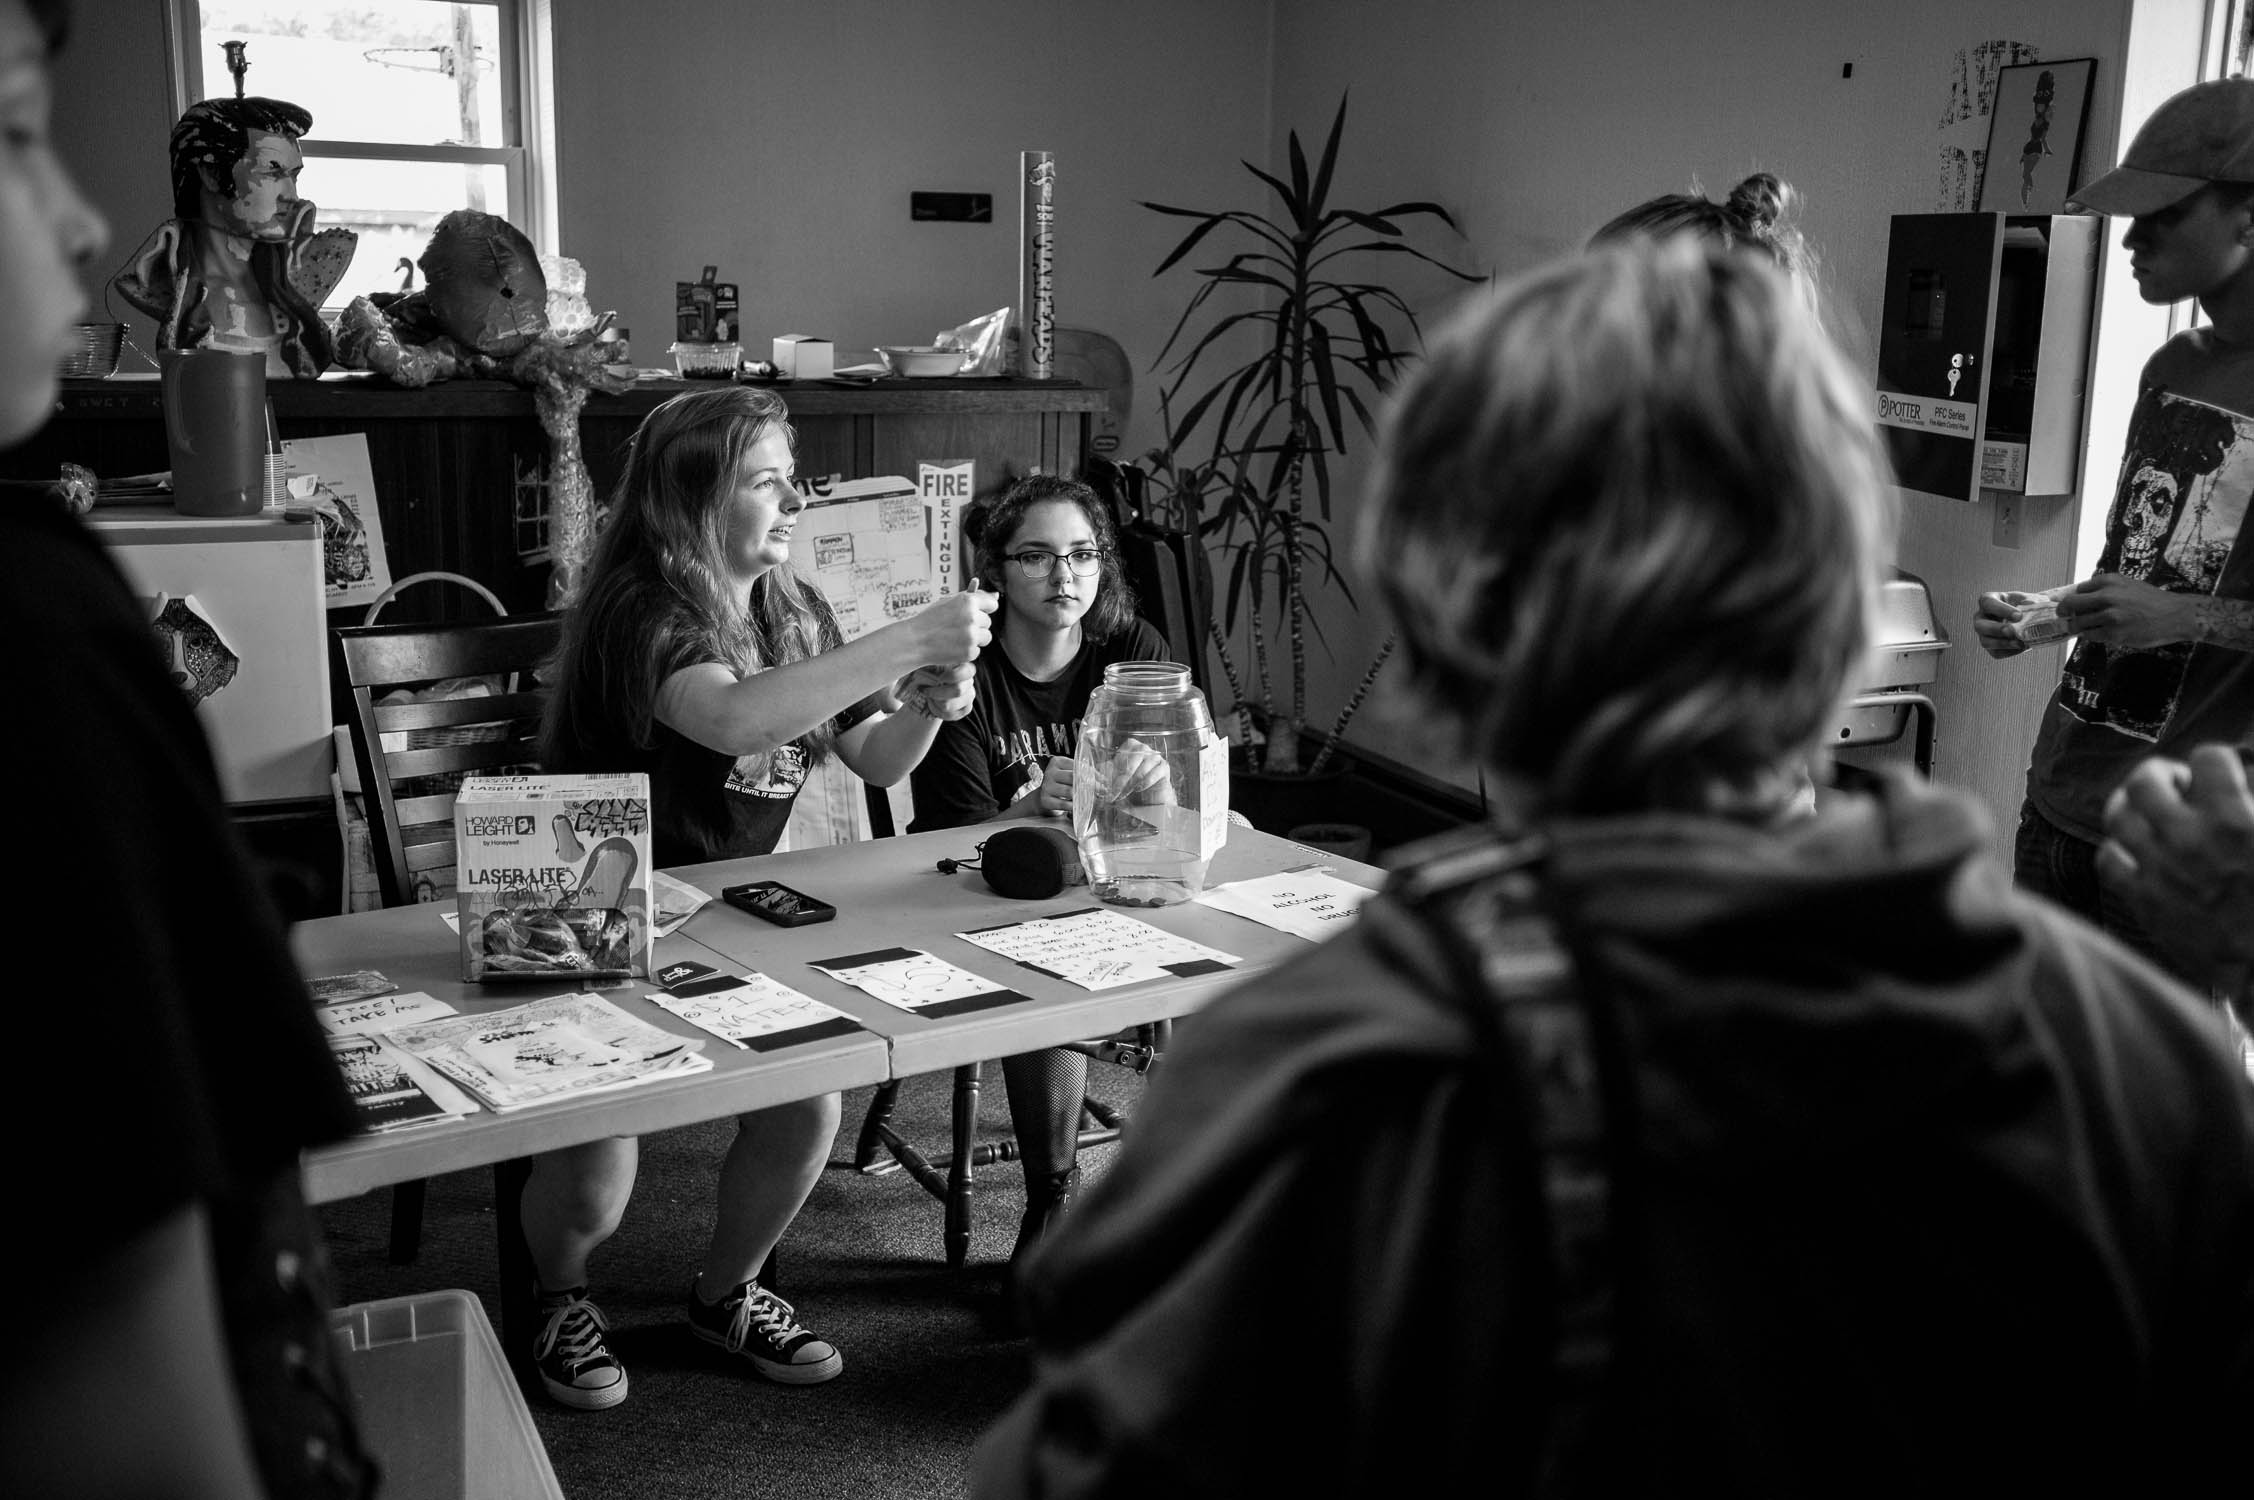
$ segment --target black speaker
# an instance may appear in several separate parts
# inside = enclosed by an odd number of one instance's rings
[[[997,893],[1011,898],[1042,899],[1057,894],[1067,886],[1085,883],[1085,876],[1076,841],[1061,828],[1038,824],[1024,824],[1004,829],[987,837],[981,849],[981,871],[990,887]]]

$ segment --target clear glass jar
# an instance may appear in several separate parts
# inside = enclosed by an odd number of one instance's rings
[[[1093,894],[1100,901],[1121,906],[1161,906],[1188,901],[1200,893],[1212,847],[1202,804],[1204,756],[1214,738],[1211,715],[1186,666],[1174,663],[1130,662],[1107,666],[1104,682],[1092,694],[1076,747],[1072,824]]]

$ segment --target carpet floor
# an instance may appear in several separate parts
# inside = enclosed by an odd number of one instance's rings
[[[871,1091],[847,1093],[832,1162],[780,1248],[780,1283],[805,1323],[839,1346],[847,1363],[837,1380],[804,1389],[770,1384],[688,1333],[680,1308],[709,1232],[717,1167],[734,1126],[724,1121],[644,1137],[637,1187],[621,1228],[593,1260],[591,1294],[612,1322],[612,1344],[631,1376],[630,1399],[608,1412],[566,1411],[536,1392],[527,1400],[564,1494],[578,1500],[777,1496],[797,1500],[907,1496],[933,1500],[965,1493],[968,1459],[979,1435],[1024,1386],[1026,1351],[1007,1314],[1003,1273],[1023,1202],[1019,1165],[1007,1161],[981,1171],[970,1263],[959,1273],[945,1267],[941,1204],[900,1171],[873,1179],[854,1172],[849,1156]],[[343,1303],[460,1287],[476,1294],[499,1329],[491,1171],[480,1168],[430,1181],[420,1256],[408,1267],[387,1263],[391,1195],[382,1191],[320,1209]],[[904,1084],[894,1119],[930,1156],[946,1149],[951,1079],[939,1073]],[[1141,1084],[1121,1069],[1093,1067],[1090,1087],[1099,1099],[1131,1110]],[[998,1068],[988,1068],[981,1139],[1008,1133]],[[1099,1175],[1112,1148],[1083,1155],[1083,1177]]]

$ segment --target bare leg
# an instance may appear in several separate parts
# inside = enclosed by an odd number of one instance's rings
[[[638,1156],[634,1138],[613,1138],[547,1153],[535,1158],[521,1198],[524,1235],[541,1289],[556,1292],[586,1285],[588,1256],[617,1229],[634,1185]]]
[[[831,1094],[738,1116],[738,1130],[720,1169],[714,1233],[704,1263],[699,1292],[714,1300],[754,1277],[798,1212],[827,1163],[840,1118],[839,1095]]]

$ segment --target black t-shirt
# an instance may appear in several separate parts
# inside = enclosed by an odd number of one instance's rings
[[[985,820],[1040,784],[1049,757],[1075,753],[1079,725],[1108,665],[1120,662],[1169,660],[1168,645],[1155,629],[1138,619],[1108,641],[1084,643],[1067,668],[1050,682],[1032,682],[1011,662],[999,639],[976,660],[976,704],[966,717],[942,724],[933,745],[911,775],[915,812],[911,832],[965,826]]]
[[[637,745],[628,725],[608,722],[586,726],[596,738],[576,748],[552,746],[550,770],[558,772],[643,772],[650,777],[652,804],[652,858],[660,868],[771,853],[777,845],[812,761],[804,744],[792,742],[760,755],[733,755],[705,746],[651,717],[649,746]],[[648,691],[653,699],[662,682],[679,670],[722,661],[705,632],[684,609],[651,621],[649,629],[670,642]],[[831,722],[832,732],[841,732],[880,711],[873,696],[854,703]],[[833,616],[816,620],[816,638],[835,645],[839,635]]]
[[[58,507],[19,498],[0,504],[0,636],[10,653],[7,693],[12,780],[0,901],[14,915],[20,991],[8,1032],[17,1074],[0,1107],[0,1130],[19,1145],[9,1203],[29,1232],[12,1236],[25,1284],[54,1290],[23,1307],[36,1342],[70,1335],[111,1256],[192,1205],[202,1208],[230,1367],[266,1493],[277,1497],[356,1496],[370,1492],[375,1476],[357,1436],[326,1322],[333,1295],[317,1228],[298,1194],[300,1150],[350,1135],[357,1119],[274,911],[237,842],[205,738],[188,699],[171,678],[146,615],[98,541]],[[48,1087],[71,1078],[73,1106],[58,1113]],[[260,643],[235,640],[247,658]]]
[[[6,821],[12,851],[0,889],[13,913],[27,991],[12,1011],[10,1043],[20,1082],[3,1093],[7,1137],[22,1143],[14,1202],[26,1218],[53,1231],[18,1237],[17,1253],[61,1264],[142,1233],[191,1202],[255,1196],[307,1146],[349,1135],[356,1119],[290,952],[283,927],[238,845],[203,733],[188,699],[169,678],[145,614],[98,540],[58,507],[19,499],[0,504],[0,638],[7,642],[10,757],[18,767]],[[60,1070],[93,1086],[65,1122],[30,1079]]]

